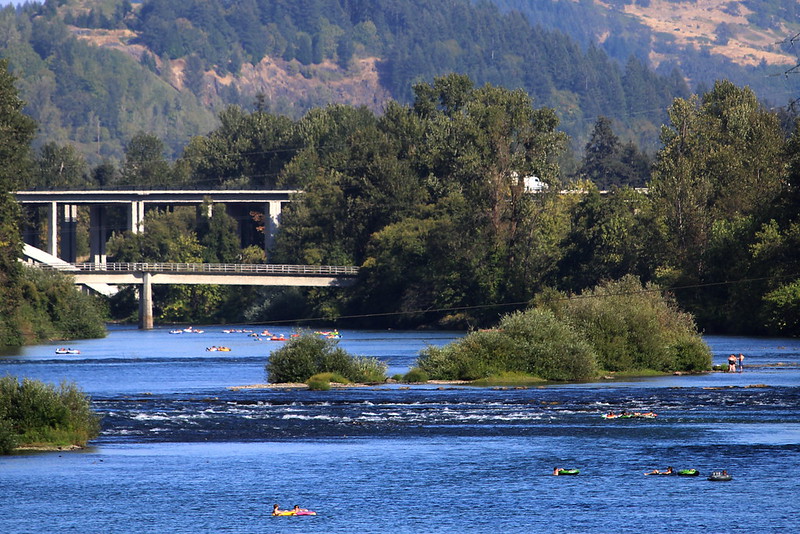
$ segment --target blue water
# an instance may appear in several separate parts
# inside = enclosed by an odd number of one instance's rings
[[[800,341],[708,336],[715,363],[723,363],[730,352],[746,354],[744,372],[557,385],[525,389],[448,386],[411,387],[387,386],[317,392],[301,390],[229,390],[230,386],[263,383],[267,354],[281,342],[256,341],[244,334],[224,334],[221,327],[207,327],[204,334],[170,335],[166,329],[147,332],[115,327],[107,339],[73,342],[80,356],[54,356],[58,344],[27,347],[15,355],[0,357],[0,372],[55,382],[70,379],[92,396],[95,407],[104,417],[102,434],[88,450],[0,457],[0,532],[464,532],[795,532],[800,456]],[[342,345],[348,352],[386,359],[391,374],[407,371],[421,347],[448,343],[461,333],[343,331]],[[708,482],[704,477],[645,477],[644,471],[670,466],[701,470],[727,469],[735,478],[727,483]],[[273,502],[288,508],[296,503],[319,512],[315,517],[269,517]],[[601,414],[622,409],[658,412],[657,419],[603,420]],[[555,466],[582,469],[578,477],[552,477]],[[229,345],[231,353],[205,352],[209,345]]]

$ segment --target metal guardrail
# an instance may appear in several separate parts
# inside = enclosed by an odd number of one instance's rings
[[[136,272],[193,273],[268,274],[338,276],[354,276],[358,274],[358,267],[352,266],[330,266],[266,264],[230,264],[208,263],[177,263],[131,262],[92,263],[87,262],[67,265],[47,265],[47,267],[57,270],[75,272],[75,269],[84,272]]]

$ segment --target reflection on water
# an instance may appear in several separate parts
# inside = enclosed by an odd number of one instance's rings
[[[792,475],[800,456],[800,346],[795,340],[708,337],[716,363],[723,363],[729,353],[745,353],[745,372],[554,385],[537,388],[411,387],[388,386],[315,392],[303,390],[229,390],[229,386],[263,382],[268,352],[281,344],[207,327],[202,335],[170,335],[166,329],[148,332],[115,327],[107,339],[80,342],[80,356],[55,357],[54,346],[29,347],[0,359],[0,372],[52,381],[73,380],[92,395],[95,407],[104,415],[102,434],[86,452],[38,454],[0,458],[0,484],[7,492],[0,520],[1,532],[266,532],[666,532],[772,532],[793,530],[799,480]],[[343,331],[342,346],[350,352],[388,360],[391,374],[407,371],[425,344],[443,344],[459,337],[459,333]],[[735,479],[727,483],[708,482],[704,477],[644,477],[644,471],[667,467],[730,470]],[[273,502],[317,509],[318,517],[274,518],[268,516]],[[657,412],[656,419],[604,420],[601,414],[620,410]],[[582,469],[578,477],[550,477],[555,466]],[[231,346],[231,353],[205,352],[209,345]]]

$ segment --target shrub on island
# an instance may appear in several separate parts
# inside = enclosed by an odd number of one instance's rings
[[[349,384],[352,382],[337,373],[325,372],[327,373],[319,373],[312,376],[305,382],[311,390],[315,390],[326,391],[331,389],[331,383],[344,384]]]
[[[429,375],[424,371],[418,368],[414,367],[406,373],[400,377],[400,381],[407,383],[423,383],[429,381]]]
[[[384,382],[387,365],[376,358],[356,356],[351,355],[338,346],[338,340],[322,338],[312,333],[304,333],[287,342],[283,347],[271,353],[265,368],[268,376],[268,381],[273,383],[306,382],[313,376],[322,373],[335,373],[352,382],[371,383]]]
[[[551,310],[531,309],[523,312],[517,312],[504,316],[495,330],[471,332],[464,338],[443,347],[428,347],[422,351],[417,361],[417,367],[434,379],[447,380],[475,380],[510,372],[536,376],[548,380],[585,380],[597,375],[596,357],[594,351],[568,323],[558,320]]]
[[[9,454],[17,447],[31,447],[54,448],[74,446],[85,446],[87,442],[97,436],[100,430],[99,417],[91,410],[89,398],[73,383],[62,382],[59,386],[44,383],[38,380],[24,379],[20,382],[16,377],[9,375],[0,378],[0,453]]]
[[[604,284],[575,297],[568,297],[556,292],[550,292],[537,298],[538,307],[504,316],[495,329],[470,333],[463,339],[442,347],[429,347],[422,351],[417,361],[417,367],[434,379],[451,380],[477,380],[517,373],[547,380],[566,381],[584,380],[597,377],[601,371],[622,372],[640,372],[701,371],[711,369],[711,352],[696,330],[692,316],[679,310],[673,301],[652,285],[644,286],[634,277],[630,276],[617,281]]]
[[[688,372],[710,370],[712,361],[711,352],[697,331],[693,316],[680,310],[672,299],[654,284],[643,285],[635,276],[629,275],[619,280],[604,283],[575,297],[550,299],[547,305],[558,317],[574,326],[593,348],[597,355],[599,368],[608,371],[617,372],[654,370],[660,372],[684,371]]]

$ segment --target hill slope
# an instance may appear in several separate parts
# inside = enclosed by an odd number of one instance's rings
[[[800,5],[794,0],[595,0],[588,2],[576,2],[572,0],[554,0],[550,2],[531,2],[527,0],[493,0],[503,11],[518,10],[535,23],[564,32],[585,46],[597,42],[610,56],[624,62],[631,54],[647,61],[649,66],[662,73],[678,67],[691,86],[710,87],[716,79],[727,78],[739,85],[749,85],[763,98],[781,106],[798,96],[800,83],[783,75],[800,62],[800,46],[795,46],[800,27]]]
[[[744,31],[755,12],[749,2],[638,0],[597,2],[496,0],[497,7],[487,2],[414,0],[299,0],[293,1],[153,0],[67,0],[0,10],[0,56],[9,58],[28,112],[41,124],[38,142],[74,143],[91,162],[121,158],[125,143],[142,130],[162,137],[175,157],[190,137],[208,132],[216,123],[215,114],[230,103],[252,110],[256,105],[297,118],[310,108],[336,102],[380,110],[389,98],[410,103],[413,83],[453,71],[469,75],[476,82],[525,89],[539,105],[554,106],[579,150],[596,120],[601,114],[615,119],[615,128],[651,152],[658,146],[658,128],[673,97],[689,94],[685,81],[710,83],[713,73],[733,73],[736,84],[763,77],[768,66],[786,70],[792,56],[765,43],[793,26],[779,17],[768,32]],[[727,23],[728,43],[718,35]]]

